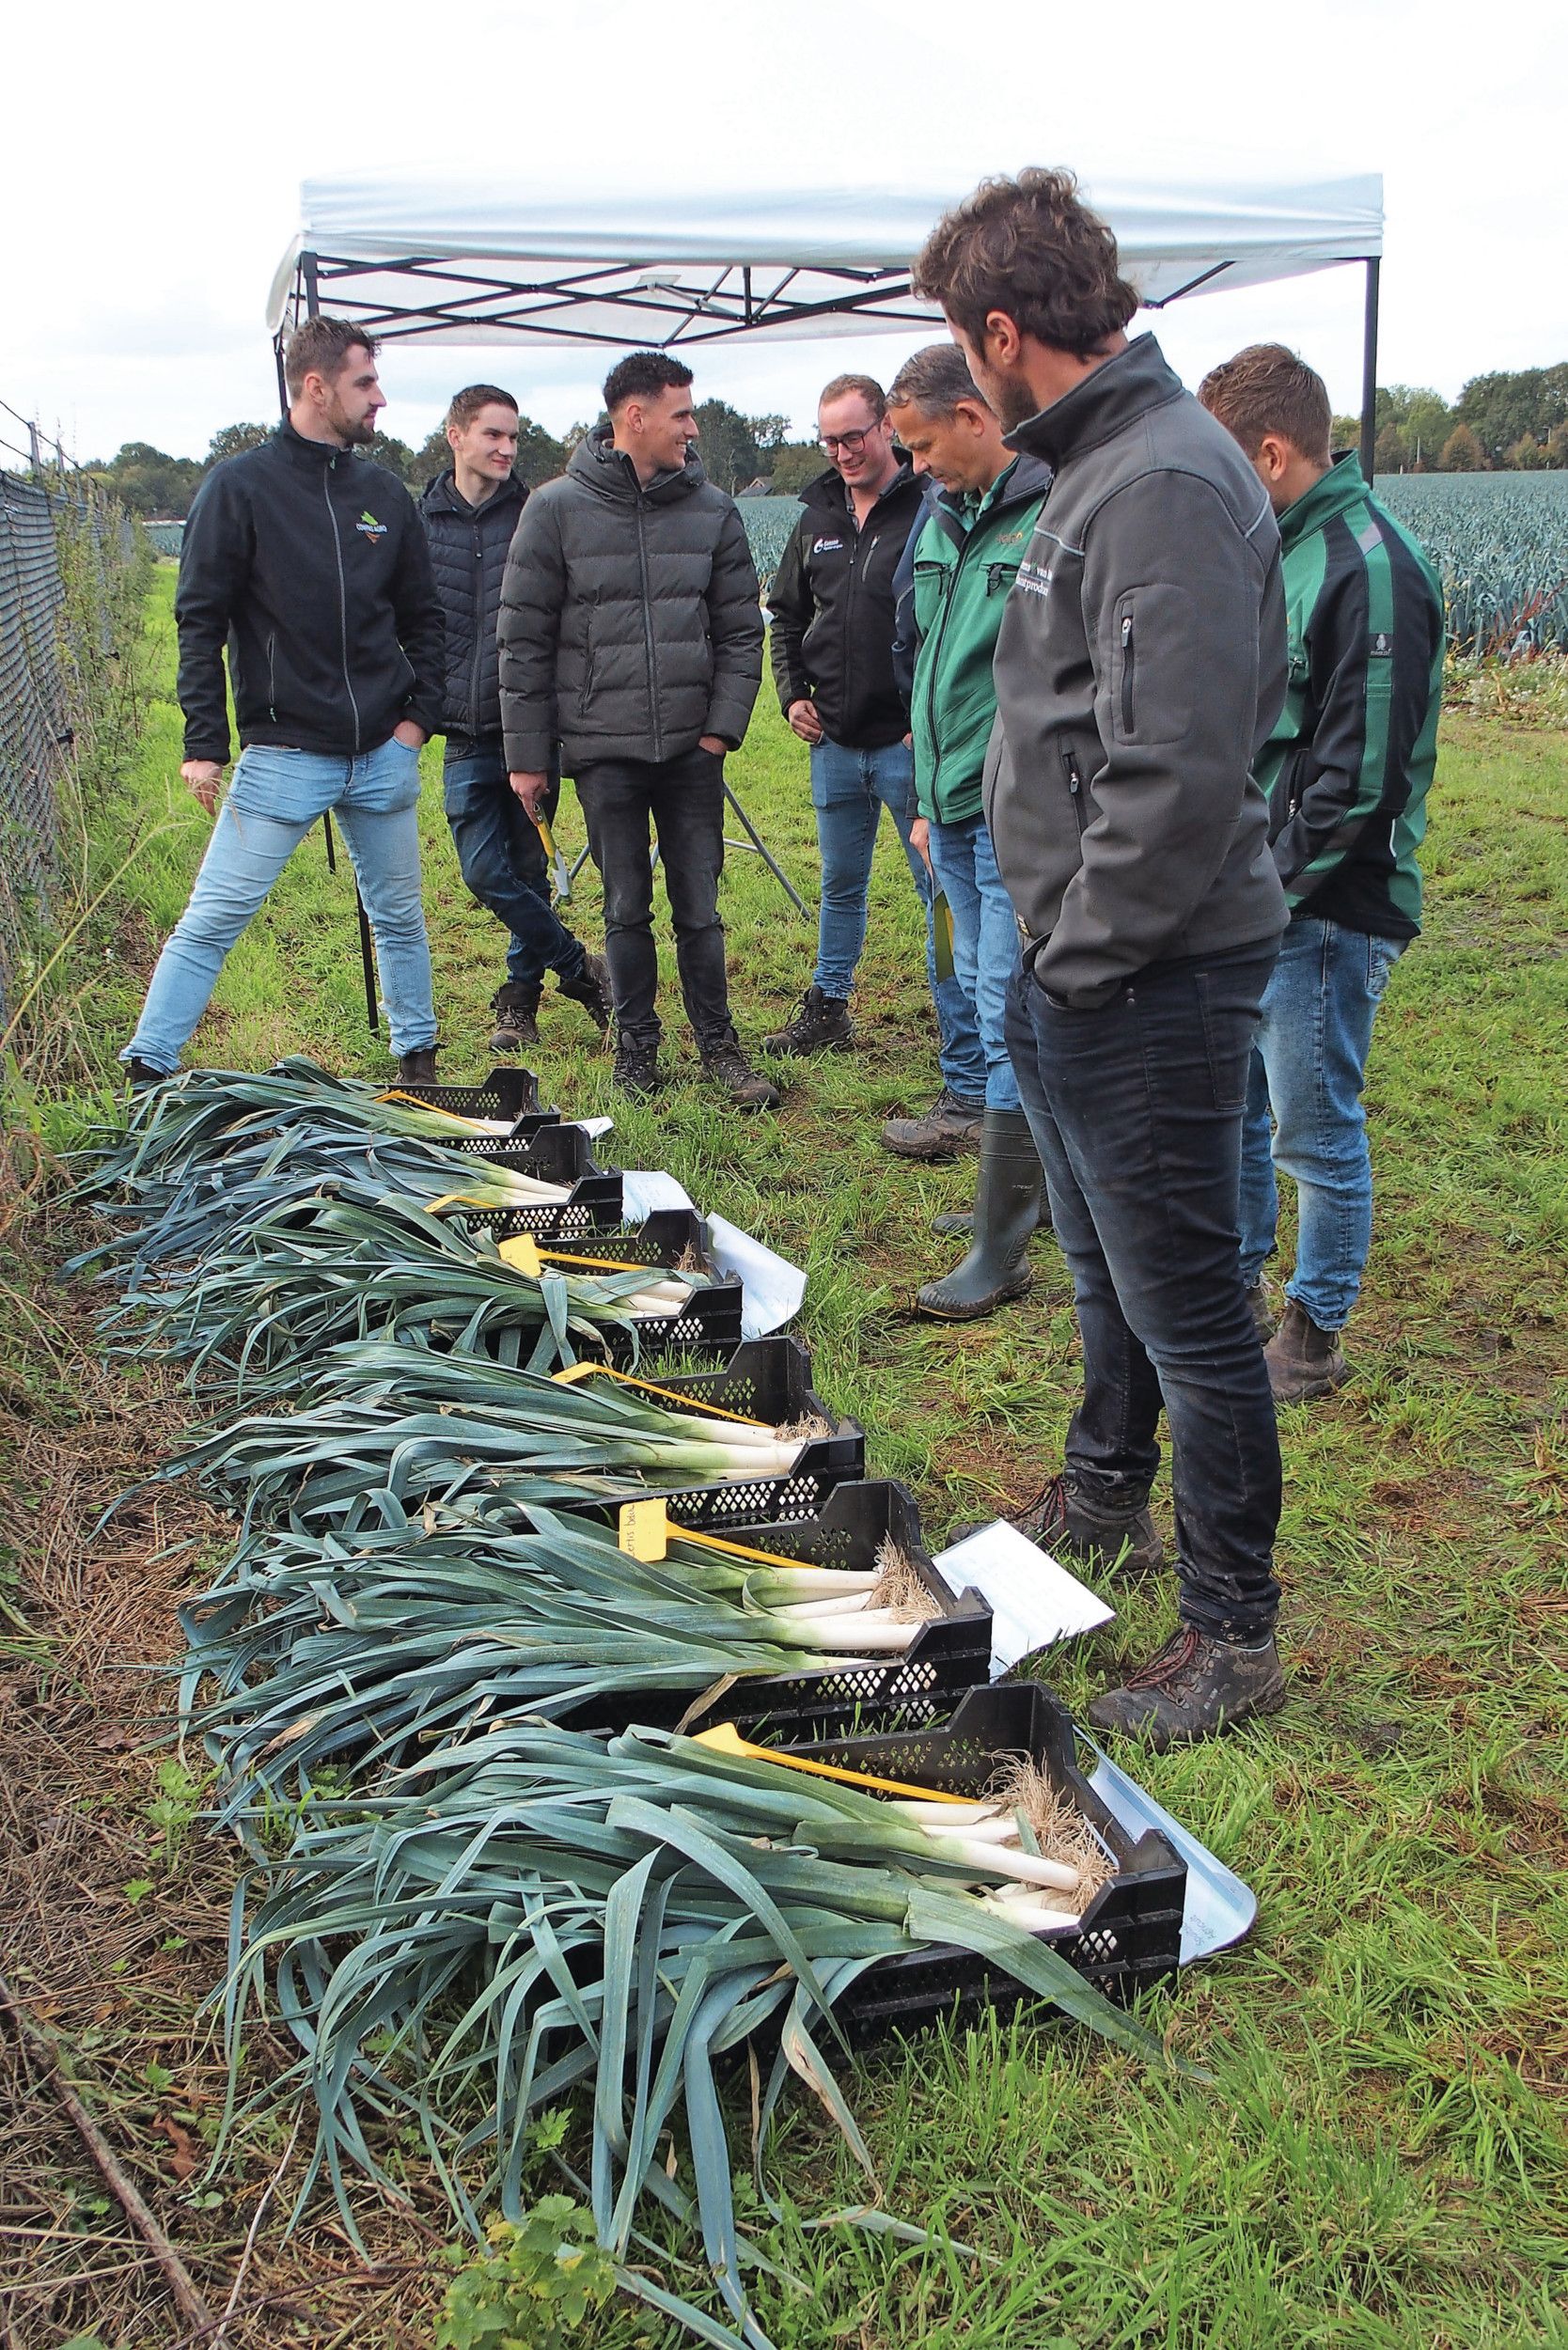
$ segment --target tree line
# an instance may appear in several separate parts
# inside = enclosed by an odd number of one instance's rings
[[[1376,395],[1376,468],[1380,472],[1568,469],[1568,362],[1549,367],[1482,375],[1468,382],[1451,407],[1435,389],[1403,385],[1379,386]],[[796,494],[825,462],[814,440],[792,441],[785,415],[746,415],[720,399],[710,399],[696,408],[702,459],[710,478],[731,494],[764,481],[775,494]],[[142,442],[127,443],[114,458],[84,468],[139,515],[182,518],[211,467],[262,442],[271,426],[241,422],[214,433],[205,460],[177,458]],[[366,452],[417,492],[447,467],[451,453],[439,427],[416,449],[395,436],[379,434]],[[531,487],[559,475],[589,426],[576,423],[560,438],[524,415],[515,473]],[[1359,445],[1359,419],[1336,418],[1336,444],[1347,447]]]
[[[789,419],[781,415],[747,415],[715,398],[696,408],[700,451],[709,478],[732,494],[762,479],[777,494],[795,494],[825,462],[814,441],[792,443],[788,438]],[[112,460],[95,462],[82,469],[113,492],[134,514],[182,520],[205,477],[217,463],[259,446],[274,428],[262,423],[236,423],[214,433],[204,460],[175,457],[142,441],[124,444]],[[452,457],[442,428],[436,428],[417,449],[393,435],[379,433],[362,454],[389,469],[416,494],[449,466]],[[531,488],[560,474],[590,426],[578,422],[558,438],[529,417],[521,416],[515,475]]]

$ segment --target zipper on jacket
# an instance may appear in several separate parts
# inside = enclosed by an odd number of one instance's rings
[[[477,517],[472,525],[475,560],[474,612],[474,652],[471,666],[468,710],[466,713],[468,734],[474,738],[478,733],[479,675],[484,639],[484,578],[481,525]]]
[[[1070,746],[1062,744],[1060,754],[1079,835],[1083,834],[1086,828],[1086,818],[1081,776]]]
[[[275,631],[269,632],[268,642],[269,688],[269,713],[273,724],[277,724],[275,702]]]
[[[1121,687],[1121,711],[1123,734],[1130,738],[1135,730],[1135,671],[1134,616],[1129,612],[1123,615],[1121,625],[1121,643],[1122,661]]]
[[[597,605],[590,602],[587,607],[585,633],[584,677],[580,695],[579,714],[586,720],[590,708],[596,659],[595,628]]]
[[[639,483],[635,509],[640,578],[651,703],[653,727],[653,754],[655,761],[662,760],[664,755],[657,673],[656,645],[651,614],[650,582],[648,577],[644,496]]]
[[[341,658],[342,673],[353,720],[355,756],[359,755],[362,746],[359,711],[350,677],[348,650],[346,592],[340,536],[330,495],[330,477],[336,470],[337,455],[329,458],[323,477],[323,492],[334,540],[339,591]]]

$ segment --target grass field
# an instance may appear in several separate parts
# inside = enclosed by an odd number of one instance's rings
[[[1328,1403],[1284,1415],[1287,1503],[1279,1547],[1292,1701],[1265,1729],[1186,1754],[1122,1759],[1260,1894],[1260,1927],[1246,1947],[1184,1977],[1151,2016],[1213,2084],[1178,2083],[1027,2020],[934,2035],[870,2059],[855,2087],[888,2210],[975,2248],[980,2259],[803,2226],[862,2192],[826,2127],[796,2099],[771,2158],[792,2199],[782,2226],[758,2212],[760,2241],[811,2285],[806,2297],[760,2278],[758,2313],[781,2350],[1486,2350],[1568,2342],[1568,1969],[1567,1645],[1568,1258],[1568,737],[1466,717],[1450,720],[1433,807],[1427,932],[1393,975],[1370,1087],[1379,1209],[1367,1292],[1348,1340],[1356,1378]],[[131,1389],[93,1363],[84,1297],[22,1292],[33,1320],[9,1369],[13,1651],[2,1695],[10,1973],[59,2036],[79,2084],[219,2310],[231,2288],[259,2195],[284,2165],[243,2276],[228,2343],[425,2345],[440,2291],[423,2244],[387,2224],[368,2281],[324,2212],[286,2248],[288,2118],[258,2118],[215,2183],[180,2156],[212,2136],[218,2076],[198,1998],[217,1982],[231,1858],[195,1821],[196,1791],[127,1741],[150,1703],[141,1667],[174,1651],[169,1607],[191,1563],[148,1555],[205,1525],[141,1516],[107,1548],[86,1544],[91,1504],[167,1447],[179,1417],[156,1379]],[[963,1168],[918,1170],[878,1149],[880,1120],[937,1087],[914,897],[890,831],[880,849],[855,1052],[795,1070],[777,1116],[738,1121],[699,1080],[667,967],[665,1004],[680,1080],[653,1113],[622,1104],[581,1012],[547,997],[539,1066],[547,1100],[617,1117],[609,1156],[674,1170],[694,1194],[809,1268],[802,1324],[822,1392],[867,1424],[874,1470],[912,1483],[931,1533],[1032,1493],[1055,1465],[1077,1376],[1071,1295],[1052,1242],[1037,1241],[1033,1297],[960,1333],[912,1319],[911,1291],[945,1260],[928,1219],[966,1194]],[[0,2146],[0,2278],[14,2280],[0,2340],[22,2350],[96,2331],[108,2350],[185,2340],[65,2126],[12,2061],[16,2128]],[[248,1066],[293,1050],[370,1075],[388,1064],[365,1030],[351,897],[308,845],[229,964],[196,1056]],[[177,714],[158,699],[135,766],[99,809],[105,849],[142,824],[156,832],[112,921],[106,910],[79,956],[103,1077],[138,1003],[151,944],[180,911],[207,827],[179,786]],[[428,752],[425,831],[445,1072],[482,1073],[499,933],[463,894],[442,822],[435,750]],[[809,979],[812,934],[752,855],[734,854],[724,885],[738,1022],[752,1042]],[[766,698],[731,780],[806,896],[812,896],[811,819],[802,755]],[[1167,1628],[1170,1595],[1130,1595],[1115,1623],[1048,1673],[1074,1706]],[[149,651],[161,697],[172,677],[171,572],[151,596]],[[601,2350],[663,2340],[621,2314],[586,2336]],[[46,1106],[52,1138],[68,1141],[88,1105],[83,1095]],[[410,2153],[410,2190],[433,2231],[443,2217]],[[585,871],[580,916],[595,939],[596,892]]]

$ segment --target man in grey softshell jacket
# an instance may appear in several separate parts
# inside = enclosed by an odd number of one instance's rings
[[[1286,921],[1262,795],[1250,770],[1284,694],[1285,638],[1278,534],[1267,498],[1241,453],[1181,384],[1148,335],[1129,343],[1123,330],[1137,306],[1106,226],[1078,201],[1071,174],[1033,170],[986,183],[938,226],[916,265],[917,290],[939,302],[1012,446],[1051,465],[1054,482],[1008,602],[994,664],[998,713],[983,785],[986,820],[1022,936],[1023,966],[1009,1007],[1008,1042],[1074,1283],[1084,1352],[1085,1393],[1069,1433],[1064,1468],[1019,1522],[1044,1547],[1104,1571],[1158,1567],[1164,1551],[1148,1511],[1162,1401],[1171,1434],[1180,1625],[1174,1639],[1089,1710],[1096,1728],[1141,1731],[1156,1746],[1211,1734],[1283,1702],[1272,1555],[1281,1494],[1271,1389],[1240,1269],[1237,1207],[1242,1111],[1259,1007]]]
[[[682,992],[705,1069],[743,1108],[774,1107],[778,1094],[746,1064],[731,1024],[717,888],[723,862],[724,757],[743,741],[760,681],[763,631],[756,572],[735,503],[707,481],[696,453],[690,369],[666,354],[649,351],[620,360],[604,385],[609,419],[579,444],[565,476],[535,492],[525,509],[507,560],[498,628],[502,718],[510,785],[531,815],[546,794],[555,747],[577,789],[604,893],[605,948],[617,1018],[616,1080],[635,1096],[650,1098],[661,1088],[649,822],[656,832],[675,931]]]

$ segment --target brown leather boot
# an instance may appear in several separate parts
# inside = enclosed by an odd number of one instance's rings
[[[1339,1344],[1339,1334],[1321,1330],[1296,1300],[1287,1297],[1284,1312],[1276,1332],[1263,1350],[1271,1386],[1276,1402],[1300,1402],[1327,1395],[1343,1383],[1349,1374],[1349,1367]]]

